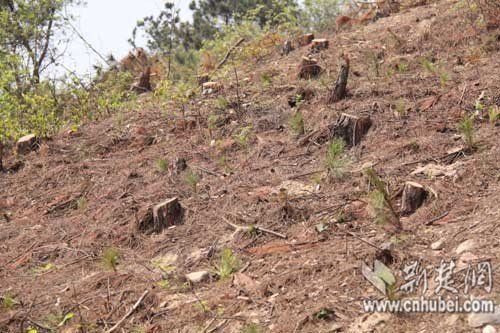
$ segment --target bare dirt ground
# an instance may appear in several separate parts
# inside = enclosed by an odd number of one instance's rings
[[[297,80],[297,66],[310,47],[301,47],[284,57],[277,52],[238,69],[241,110],[222,110],[213,104],[217,95],[202,96],[190,102],[188,115],[198,120],[193,128],[182,130],[178,114],[151,96],[143,96],[125,112],[83,125],[76,134],[65,134],[43,141],[40,149],[24,157],[7,157],[7,168],[22,160],[21,169],[0,174],[0,296],[14,301],[0,312],[0,332],[26,332],[30,326],[40,332],[105,332],[122,319],[145,291],[149,291],[116,332],[257,332],[439,332],[481,332],[481,328],[470,328],[466,314],[364,314],[361,300],[384,298],[361,274],[361,262],[369,264],[379,257],[397,274],[398,285],[402,284],[401,266],[418,259],[423,267],[436,267],[443,260],[456,260],[456,287],[461,290],[466,263],[491,262],[494,280],[499,277],[500,257],[500,157],[499,126],[489,123],[486,108],[500,104],[500,32],[475,27],[466,11],[454,0],[409,9],[370,24],[327,37],[331,48],[313,55],[325,71],[317,80]],[[342,179],[321,179],[327,143],[299,143],[306,135],[336,121],[341,113],[370,116],[374,124],[359,145],[346,151],[347,161]],[[401,218],[404,230],[398,233],[389,225],[376,225],[368,210],[368,181],[361,171],[368,163],[382,176],[398,211],[404,182],[417,181],[434,192],[415,214]],[[171,197],[178,197],[186,212],[184,223],[152,235],[139,232],[135,226],[147,208]],[[187,284],[185,273],[214,269],[224,248],[231,248],[240,261],[239,273],[230,278]],[[340,52],[345,51],[352,60],[347,99],[328,105],[325,98],[337,75]],[[314,92],[299,107],[305,122],[306,134],[298,137],[291,132],[289,120],[293,112],[286,101],[302,88]],[[448,151],[465,147],[456,127],[464,114],[478,113],[474,124],[476,149],[449,156]],[[220,74],[226,100],[237,101],[237,85],[231,68]],[[185,179],[186,171],[176,174],[171,166],[177,157],[187,160],[188,169],[200,176],[195,192]],[[267,233],[236,233],[226,221],[240,225],[256,224],[287,236],[286,240]],[[120,253],[116,272],[103,266],[101,253],[111,247]],[[448,169],[435,175],[411,173],[430,162]],[[489,295],[477,288],[470,293],[500,302],[500,290],[496,284]],[[247,147],[233,138],[245,126],[252,126]],[[208,133],[206,116],[216,111],[223,120]],[[421,66],[423,58],[435,64],[435,74]],[[476,100],[483,94],[484,111],[478,111]],[[443,242],[437,251],[430,248],[437,240]],[[468,240],[465,251],[456,248]],[[431,274],[430,290],[436,286]],[[390,250],[381,251],[389,242]]]

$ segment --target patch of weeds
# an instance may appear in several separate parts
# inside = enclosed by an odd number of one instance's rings
[[[488,109],[488,113],[489,119],[490,124],[495,124],[498,119],[499,121],[500,117],[500,108],[497,106],[493,106]]]
[[[374,219],[377,224],[387,224],[390,220],[390,212],[386,204],[384,195],[381,191],[377,190],[372,190],[369,195],[369,205],[372,215]]]
[[[449,79],[449,74],[445,71],[441,69],[440,69],[433,63],[427,59],[423,59],[421,63],[422,67],[428,72],[432,74],[438,78],[440,83],[443,88],[448,83]]]
[[[396,69],[398,73],[403,74],[401,73],[406,73],[408,70],[408,63],[404,62],[400,62],[396,64]]]
[[[273,81],[272,75],[270,73],[266,72],[264,72],[263,74],[262,72],[260,79],[261,79],[261,83],[264,88],[267,88],[272,85]]]
[[[368,194],[368,201],[371,214],[377,224],[385,224],[392,221],[396,228],[401,229],[401,226],[399,218],[395,211],[389,194],[386,189],[386,185],[372,168],[366,168],[363,173],[368,177],[370,184],[374,189]]]
[[[226,110],[229,106],[229,102],[228,101],[224,96],[220,95],[219,95],[216,100],[215,103],[216,107],[222,110]]]
[[[327,308],[323,308],[314,314],[315,319],[327,321],[332,320],[335,318],[335,314],[333,310]]]
[[[405,100],[401,98],[397,101],[395,109],[399,117],[404,117],[407,115],[407,111],[406,104]]]
[[[394,74],[394,70],[392,68],[388,68],[386,71],[386,77],[390,79],[391,78],[392,78]]]
[[[436,72],[436,68],[434,64],[430,61],[427,59],[423,59],[421,63],[422,67],[427,71],[433,74]]]
[[[465,115],[460,121],[458,125],[457,129],[462,136],[464,142],[469,150],[473,150],[475,146],[475,138],[474,121],[474,117],[472,114],[471,116]]]
[[[290,127],[295,134],[298,135],[302,135],[305,133],[305,129],[304,120],[302,115],[300,111],[298,111],[294,113],[289,122],[290,123]]]
[[[29,326],[27,329],[27,333],[38,333],[38,331],[35,327]]]
[[[235,135],[234,134],[234,138],[239,145],[241,147],[246,149],[249,145],[250,139],[250,135],[252,130],[252,126],[248,126],[241,128],[239,132]]]
[[[194,193],[197,193],[198,184],[200,179],[199,175],[193,171],[191,170],[187,170],[184,176],[184,179],[186,183],[190,186]]]
[[[76,200],[77,207],[79,210],[83,210],[87,207],[88,203],[87,198],[85,196],[81,196]]]
[[[211,139],[213,136],[213,132],[217,127],[217,123],[219,119],[218,115],[212,114],[210,115],[209,115],[207,119],[208,129],[210,137]]]
[[[219,263],[215,267],[215,273],[222,279],[228,278],[235,272],[240,268],[241,264],[240,260],[236,256],[231,249],[225,248],[222,252],[219,259]]]
[[[119,132],[123,132],[125,124],[125,118],[124,113],[120,111],[120,112],[117,113],[115,121],[116,123],[116,128]]]
[[[6,294],[2,297],[1,308],[7,310],[12,310],[14,307],[16,303],[15,299],[10,295],[8,294]]]
[[[211,310],[210,306],[208,302],[204,300],[199,300],[198,302],[194,303],[193,304],[194,307],[200,311],[204,313],[210,312]]]
[[[344,175],[345,170],[344,170],[347,163],[346,159],[342,157],[344,153],[346,145],[344,140],[336,138],[328,144],[326,153],[325,162],[326,169],[329,177],[333,177],[337,179],[341,179]]]
[[[156,163],[156,168],[159,173],[166,173],[164,172],[168,171],[168,161],[164,159],[158,159]]]
[[[220,156],[219,158],[218,156],[217,162],[218,166],[224,169],[224,171],[228,173],[232,170],[229,164],[229,162],[226,156]]]
[[[104,250],[101,256],[101,262],[104,267],[104,268],[112,270],[116,272],[118,264],[119,264],[120,254],[118,249],[113,247],[109,247]]]
[[[246,323],[242,328],[241,332],[244,333],[263,333],[264,331],[262,327],[259,324],[255,323]]]
[[[54,268],[55,268],[53,264],[49,262],[49,263],[46,264],[38,267],[37,268],[33,268],[32,272],[34,276],[41,274],[46,273],[50,271]]]
[[[162,279],[159,283],[158,281],[158,286],[161,288],[165,290],[169,290],[171,286],[169,280],[164,278],[165,279]]]
[[[440,83],[442,87],[446,86],[449,80],[449,75],[446,71],[442,70],[438,73]]]

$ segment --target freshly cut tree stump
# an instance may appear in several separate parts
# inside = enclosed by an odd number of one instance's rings
[[[149,208],[143,218],[139,222],[137,226],[138,230],[145,233],[158,233],[171,226],[182,224],[184,215],[184,208],[180,204],[177,198],[171,198],[151,208]]]
[[[348,80],[350,63],[347,55],[343,54],[341,57],[341,63],[337,79],[335,85],[333,89],[330,93],[328,97],[328,103],[334,103],[341,100],[345,98],[347,94],[347,82]]]
[[[321,73],[322,69],[321,66],[318,65],[317,60],[307,57],[303,57],[299,68],[299,72],[298,77],[301,79],[308,79],[313,78],[317,76]]]
[[[401,213],[404,215],[409,215],[415,212],[423,203],[427,196],[427,192],[424,187],[419,183],[407,181],[405,184],[403,191],[401,207]]]
[[[151,68],[148,66],[142,73],[140,77],[138,82],[132,85],[131,90],[136,92],[140,94],[141,93],[152,91],[152,88],[150,80],[151,74]]]
[[[355,146],[359,144],[364,136],[372,126],[372,122],[369,116],[364,117],[360,117],[343,113],[337,120],[335,124],[330,131],[330,137],[336,137],[344,139],[344,140],[349,147]]]
[[[302,46],[306,46],[310,44],[314,39],[315,38],[314,34],[310,33],[311,34],[304,34],[304,35],[300,37],[299,41],[299,45]]]
[[[23,155],[37,149],[39,144],[39,140],[37,136],[33,134],[31,134],[23,137],[18,140],[16,144],[16,148],[17,152],[19,155]]]
[[[311,50],[314,52],[318,52],[329,48],[329,41],[326,39],[315,39],[312,41]]]

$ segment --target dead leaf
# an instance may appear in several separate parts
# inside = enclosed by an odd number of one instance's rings
[[[435,95],[437,96],[432,96],[424,99],[419,102],[419,108],[418,106],[419,111],[426,111],[435,105],[439,100],[441,96],[439,95]]]

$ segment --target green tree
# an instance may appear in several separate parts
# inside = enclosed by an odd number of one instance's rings
[[[63,54],[58,48],[64,35],[65,20],[61,14],[68,5],[79,3],[79,0],[0,0],[0,49],[7,54],[18,56],[20,61],[14,63],[18,88],[20,88],[24,78],[28,79],[29,83],[35,84],[39,83],[43,72],[57,61]]]
[[[313,31],[324,31],[333,30],[335,27],[335,17],[339,15],[341,7],[342,0],[304,0],[304,11],[305,25]]]

